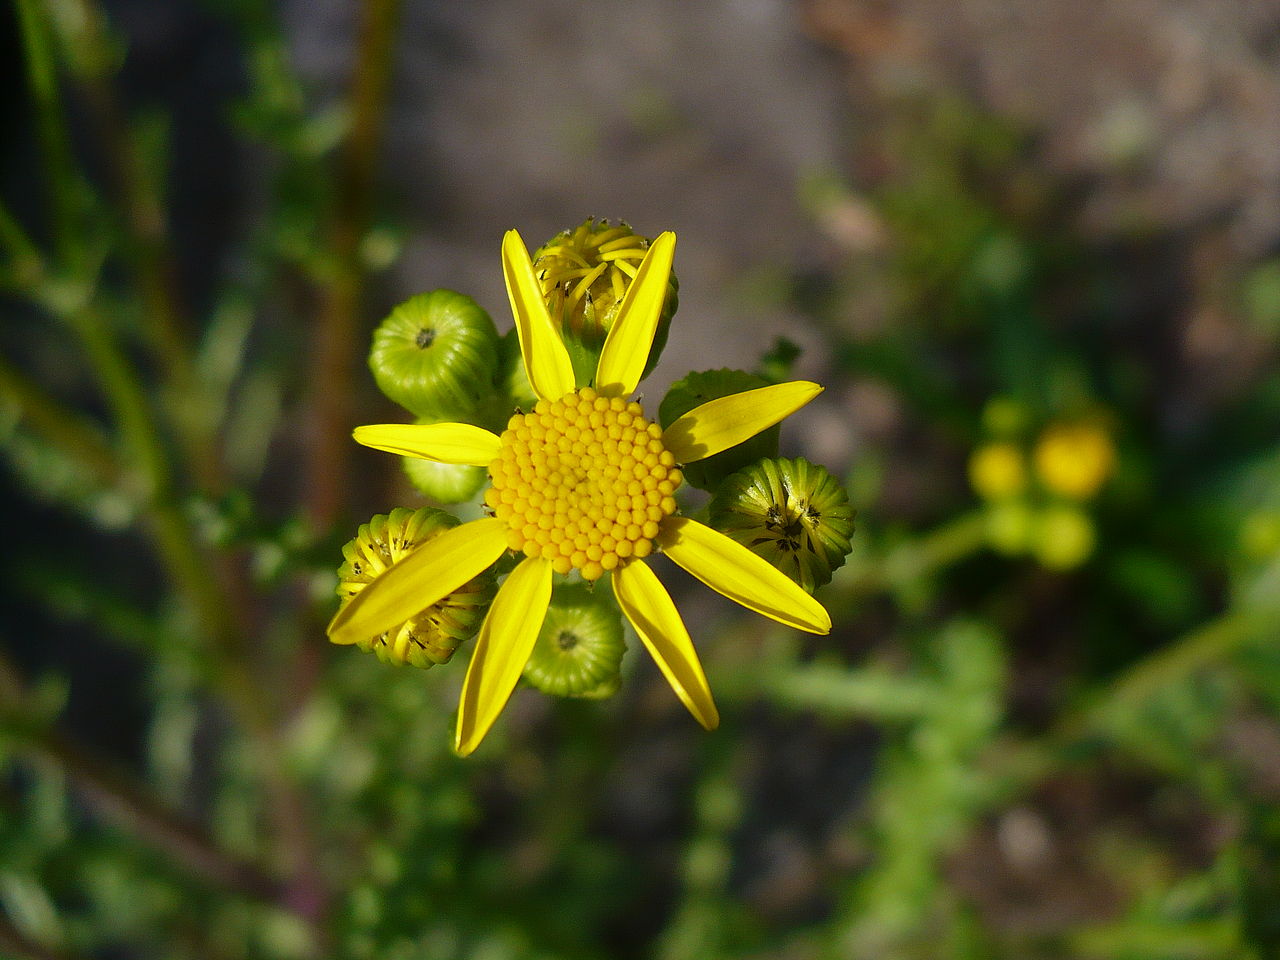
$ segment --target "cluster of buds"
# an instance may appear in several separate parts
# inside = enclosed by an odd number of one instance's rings
[[[468,297],[446,289],[418,295],[397,307],[375,331],[368,362],[378,387],[417,423],[503,435],[502,447],[490,458],[454,464],[405,455],[406,474],[417,489],[439,505],[471,502],[511,527],[506,546],[514,556],[551,561],[556,575],[545,617],[522,672],[527,683],[553,696],[599,699],[617,691],[625,646],[622,607],[635,605],[611,571],[665,548],[679,526],[677,488],[688,485],[711,493],[708,524],[785,575],[806,595],[827,582],[849,553],[854,514],[842,486],[826,470],[803,459],[779,459],[777,425],[727,443],[715,454],[683,464],[664,445],[682,437],[692,412],[751,391],[772,396],[797,395],[792,410],[818,391],[731,369],[691,373],[672,387],[659,406],[656,422],[645,420],[637,404],[593,390],[601,358],[617,317],[629,307],[628,293],[654,244],[625,224],[592,220],[554,236],[532,256],[533,281],[572,366],[572,391],[552,401],[533,389],[527,345],[519,339],[520,308],[513,293],[518,328],[503,338],[484,309]],[[495,572],[488,570],[395,628],[356,643],[390,663],[427,667],[448,661],[459,644],[475,635],[494,596]],[[403,557],[459,521],[434,506],[374,517],[345,548],[338,593],[345,604]],[[658,361],[677,305],[678,281],[671,273],[652,310],[656,318],[641,377]],[[561,515],[540,504],[573,501],[580,468],[605,479],[598,495]],[[682,677],[670,678],[683,698],[689,693]],[[557,466],[556,450],[576,466]]]
[[[988,541],[993,549],[1008,555],[1032,555],[1045,567],[1058,570],[1073,569],[1086,561],[1095,549],[1096,529],[1089,508],[1113,474],[1116,464],[1116,448],[1104,417],[1097,414],[1052,420],[1038,431],[1032,430],[1030,413],[1014,401],[1000,397],[989,404],[983,416],[988,438],[972,452],[969,462],[970,485],[985,502]]]

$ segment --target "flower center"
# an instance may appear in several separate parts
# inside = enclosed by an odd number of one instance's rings
[[[677,509],[673,493],[683,479],[672,454],[661,443],[662,428],[644,418],[641,405],[615,397],[602,397],[588,387],[552,401],[540,400],[532,413],[514,415],[501,437],[501,451],[489,468],[492,484],[484,499],[495,515],[509,524],[508,545],[512,550],[551,560],[556,572],[564,574],[576,568],[585,580],[594,580],[633,556],[642,558],[650,554],[662,521]]]

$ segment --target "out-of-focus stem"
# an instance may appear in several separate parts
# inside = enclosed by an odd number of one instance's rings
[[[336,208],[331,243],[335,266],[331,281],[323,292],[312,371],[313,430],[309,438],[306,493],[308,515],[316,529],[326,529],[336,521],[347,486],[349,436],[351,425],[353,371],[357,360],[356,332],[363,276],[358,247],[370,220],[377,157],[384,121],[386,94],[390,79],[400,0],[366,0],[350,98],[352,122],[351,132],[339,156]]]
[[[832,617],[839,620],[858,602],[869,595],[905,584],[951,565],[981,549],[985,543],[985,522],[981,512],[962,515],[931,531],[895,547],[882,556],[854,558],[847,568],[836,571],[837,586],[832,589],[830,602]]]
[[[120,467],[111,449],[98,433],[4,360],[0,358],[0,397],[18,407],[24,420],[33,431],[71,461],[80,463],[90,471],[99,485],[106,487],[115,485],[120,477]]]
[[[1159,691],[1205,667],[1222,660],[1252,640],[1269,635],[1280,640],[1280,626],[1252,613],[1229,611],[1137,662],[1106,687],[1085,706],[1065,716],[1054,728],[1052,739],[1067,745],[1104,731],[1112,711],[1133,707],[1147,700]]]
[[[280,763],[280,750],[272,707],[275,702],[252,673],[247,647],[248,625],[241,622],[248,612],[244,603],[238,603],[218,575],[218,568],[202,552],[178,500],[169,467],[140,387],[107,329],[88,310],[69,318],[84,340],[86,349],[111,404],[127,450],[138,467],[147,493],[149,531],[175,585],[191,605],[212,641],[219,687],[247,728],[268,798],[272,817],[290,857],[294,880],[283,892],[285,905],[314,922],[325,914],[327,900],[306,827],[305,804]]]
[[[47,23],[36,0],[16,0],[28,81],[36,109],[36,122],[46,167],[44,179],[47,186],[56,244],[61,258],[69,264],[79,264],[81,246],[76,222],[77,184],[68,132],[65,125],[56,66]]]
[[[264,786],[268,807],[290,862],[290,883],[281,893],[283,903],[314,923],[319,941],[326,898],[305,823],[305,805],[283,765],[274,711],[279,699],[269,694],[272,685],[256,678],[251,658],[248,597],[224,576],[225,572],[200,546],[192,524],[183,511],[180,490],[155,416],[136,370],[132,367],[105,318],[88,297],[75,304],[45,304],[77,333],[108,402],[122,441],[122,465],[135,479],[148,530],[176,590],[185,598],[210,643],[216,683],[246,728]],[[58,243],[55,259],[59,273],[80,284],[92,282],[82,236],[75,229],[80,182],[73,167],[47,23],[41,18],[38,0],[17,0],[27,49],[28,71],[53,186],[53,216]],[[141,287],[165,283],[163,253],[163,220],[157,209],[133,211],[140,248],[137,261]],[[172,300],[166,300],[162,354],[171,349],[187,353],[172,323],[177,311]],[[129,189],[144,188],[135,153],[123,156],[125,187],[121,205],[129,207]],[[144,289],[142,297],[164,296]]]
[[[246,897],[277,903],[282,902],[280,885],[257,866],[222,851],[197,825],[182,819],[126,774],[95,758],[24,710],[24,703],[28,698],[16,670],[0,653],[0,691],[3,695],[0,722],[25,750],[63,771],[77,786],[94,809],[105,820],[127,830],[173,858],[191,872]]]
[[[1257,614],[1229,611],[1142,659],[1086,700],[1085,704],[1064,714],[1045,736],[1035,741],[1002,744],[994,758],[992,801],[996,805],[1059,770],[1066,756],[1105,736],[1116,710],[1132,710],[1160,691],[1227,657],[1251,641],[1280,635],[1280,628]]]
[[[113,63],[102,12],[93,2],[79,0],[74,38],[80,69],[74,73],[94,123],[97,142],[104,148],[113,196],[127,233],[126,256],[132,268],[142,304],[141,318],[146,340],[157,359],[168,408],[177,428],[175,436],[198,483],[214,495],[222,491],[225,479],[208,427],[202,420],[204,406],[189,336],[182,323],[184,311],[178,294],[176,272],[170,256],[167,224],[158,184],[150,176],[110,78]]]
[[[22,284],[39,275],[42,262],[37,249],[20,225],[4,204],[0,201],[0,246],[6,253],[10,261],[8,269],[12,276],[1,278],[7,282],[15,284]]]
[[[15,960],[88,960],[79,955],[75,955],[32,942],[2,913],[0,913],[0,953]]]

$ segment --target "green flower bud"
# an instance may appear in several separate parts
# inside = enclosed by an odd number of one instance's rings
[[[361,649],[372,652],[385,662],[401,665],[407,663],[423,668],[448,662],[459,645],[477,632],[494,595],[494,581],[491,573],[485,572],[392,630],[357,644]],[[340,581],[336,591],[345,604],[388,568],[408,553],[460,522],[451,515],[438,509],[424,508],[415,511],[397,507],[388,515],[377,515],[359,528],[357,536],[342,548],[345,561],[338,571]]]
[[[589,219],[573,229],[562,232],[539,249],[533,257],[535,271],[541,282],[552,320],[556,324],[569,351],[578,384],[585,385],[593,379],[599,354],[629,285],[648,248],[649,239],[637,235],[627,224]],[[656,364],[666,343],[671,320],[678,306],[678,281],[672,272],[668,285],[668,291],[651,350],[642,376],[647,376]]]
[[[420,418],[431,421],[467,419],[492,392],[494,377],[498,368],[498,337],[490,316],[467,296],[448,290],[438,290],[412,297],[394,309],[374,332],[368,364],[381,391]]]
[[[530,411],[536,406],[537,398],[529,381],[522,356],[516,329],[511,329],[502,339],[500,345],[500,367],[498,380],[500,387],[508,400],[507,409]]]
[[[1015,556],[1027,552],[1035,522],[1035,515],[1030,505],[1022,499],[1011,499],[989,503],[985,512],[984,521],[986,540],[993,550],[1006,556]]]
[[[486,480],[487,473],[485,468],[467,465],[447,464],[414,457],[403,457],[402,462],[404,472],[417,490],[436,501],[445,504],[461,503],[474,497]]]
[[[532,654],[524,669],[524,678],[536,688],[554,696],[591,699],[603,699],[614,695],[621,683],[620,667],[625,648],[621,615],[607,587],[599,583],[594,588],[580,581],[557,586]]]
[[[855,513],[842,486],[827,470],[802,459],[765,459],[725,479],[708,506],[710,525],[763,557],[810,593],[831,580],[833,571],[843,565],[851,549]]]
[[[1031,548],[1040,564],[1051,569],[1063,571],[1078,567],[1086,561],[1092,553],[1095,545],[1096,535],[1092,518],[1078,507],[1068,504],[1056,504],[1047,507],[1040,513],[1033,529]]]
[[[685,413],[706,402],[768,385],[768,381],[756,375],[739,370],[720,369],[692,373],[673,384],[659,406],[659,421],[664,429]],[[730,475],[763,459],[777,456],[781,425],[775,425],[737,445],[705,459],[682,465],[684,480],[698,489],[711,491]]]

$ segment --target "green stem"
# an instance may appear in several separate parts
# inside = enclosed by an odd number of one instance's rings
[[[1222,661],[1258,638],[1275,637],[1279,631],[1273,623],[1255,614],[1229,611],[1144,658],[1087,699],[1083,705],[1066,713],[1043,738],[1029,742],[1006,741],[998,747],[993,759],[992,802],[998,804],[1021,793],[1059,769],[1067,758],[1093,742],[1106,738],[1116,709],[1135,709],[1161,691],[1199,671]]]
[[[169,254],[170,242],[161,191],[139,148],[110,76],[114,62],[101,9],[87,0],[78,0],[75,21],[78,29],[67,41],[74,44],[82,68],[74,73],[94,124],[97,139],[104,151],[116,210],[120,211],[127,236],[124,249],[142,299],[141,320],[146,343],[156,357],[177,439],[196,479],[203,488],[217,495],[225,488],[225,479],[212,436],[212,426],[204,417],[207,407],[182,319],[184,312],[177,291],[176,269]]]
[[[287,904],[306,918],[319,922],[327,902],[306,824],[305,804],[294,788],[280,760],[281,751],[271,706],[275,702],[251,671],[246,643],[249,628],[239,620],[247,614],[246,605],[236,603],[219,570],[203,553],[179,502],[170,470],[143,393],[105,325],[86,310],[67,318],[81,335],[114,412],[127,451],[138,466],[145,489],[150,534],[175,585],[189,603],[210,637],[216,666],[215,679],[246,728],[253,746],[255,763],[262,776],[275,826],[292,862],[294,882],[286,893]]]
[[[121,470],[114,453],[99,433],[88,424],[68,410],[0,357],[0,398],[17,406],[23,419],[38,436],[72,462],[78,462],[92,473],[96,482],[103,487],[115,486],[121,477]]]
[[[307,512],[316,529],[328,529],[337,519],[347,487],[347,469],[352,403],[353,373],[358,353],[356,333],[363,277],[358,248],[370,220],[377,155],[383,129],[387,89],[389,85],[400,0],[366,0],[351,94],[352,130],[340,156],[337,178],[337,197],[332,239],[335,271],[323,297],[312,369],[314,423],[307,467]]]
[[[0,245],[6,252],[11,262],[8,269],[11,277],[5,279],[16,287],[22,287],[34,281],[42,272],[42,263],[38,250],[17,220],[4,204],[0,201]]]
[[[984,516],[980,511],[962,515],[926,534],[898,545],[883,555],[855,557],[846,568],[838,571],[830,603],[833,618],[838,619],[850,613],[854,605],[869,595],[901,586],[930,575],[981,550],[986,544]]]
[[[104,820],[130,832],[173,859],[194,874],[247,897],[278,903],[282,901],[280,885],[256,865],[223,852],[197,825],[178,817],[141,785],[116,768],[93,757],[49,727],[25,704],[30,699],[16,670],[0,652],[0,688],[5,706],[0,710],[0,723],[22,748],[66,773],[99,816]]]
[[[327,901],[305,823],[305,806],[284,768],[272,707],[276,702],[252,671],[248,638],[248,606],[223,569],[204,553],[182,508],[180,494],[156,421],[139,380],[101,314],[89,306],[65,304],[45,304],[77,332],[108,401],[123,444],[125,460],[141,489],[136,496],[145,507],[148,531],[177,591],[183,596],[209,640],[216,661],[214,679],[247,729],[281,845],[287,850],[293,879],[284,896],[289,906],[319,926]],[[35,0],[17,0],[27,43],[29,73],[54,188],[54,216],[59,242],[59,263],[73,280],[84,281],[86,259],[74,226],[76,180],[64,123],[50,39]]]
[[[1058,742],[1069,743],[1104,733],[1114,709],[1137,707],[1163,689],[1210,665],[1220,662],[1254,639],[1268,635],[1280,639],[1280,628],[1253,614],[1229,611],[1134,664],[1084,707],[1069,714],[1056,726],[1053,736]]]
[[[86,960],[88,959],[32,942],[5,915],[0,912],[0,953],[15,960]]]
[[[77,221],[77,192],[82,188],[76,176],[69,135],[66,127],[54,52],[48,28],[48,20],[39,7],[38,0],[15,0],[26,61],[27,78],[36,109],[37,130],[44,156],[45,172],[43,177],[48,189],[56,243],[61,259],[71,266],[81,266],[83,247]]]

